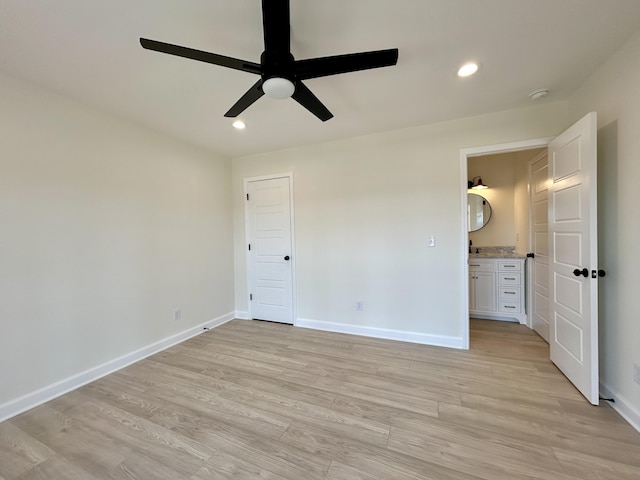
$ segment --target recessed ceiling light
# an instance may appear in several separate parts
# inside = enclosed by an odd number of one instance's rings
[[[233,122],[232,126],[237,129],[241,130],[245,128],[246,127],[245,123],[241,120],[237,120]]]
[[[458,71],[458,76],[461,77],[467,77],[477,72],[479,68],[478,64],[474,62],[468,62],[461,66]]]

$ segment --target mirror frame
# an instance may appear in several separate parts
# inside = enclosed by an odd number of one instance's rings
[[[485,227],[489,222],[492,216],[492,208],[489,202],[486,198],[481,195],[474,193],[468,192],[467,197],[467,225],[469,233],[477,231]],[[471,229],[471,207],[470,196],[472,195],[478,197],[482,200],[483,209],[482,210],[483,216],[483,220],[486,216],[486,221],[483,221],[482,225],[475,229]]]

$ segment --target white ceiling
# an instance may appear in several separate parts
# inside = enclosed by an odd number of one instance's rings
[[[562,100],[572,93],[586,77],[640,27],[640,0],[291,0],[292,52],[297,59],[399,47],[398,66],[309,80],[305,82],[336,117],[323,123],[292,100],[261,99],[240,115],[248,128],[237,132],[223,115],[257,79],[255,75],[141,49],[139,36],[257,62],[263,49],[261,0],[0,0],[0,72],[115,113],[211,150],[233,157],[531,105],[528,93],[544,86],[552,92],[543,102]],[[459,80],[456,75],[457,67],[470,58],[481,62],[481,71],[473,77]]]

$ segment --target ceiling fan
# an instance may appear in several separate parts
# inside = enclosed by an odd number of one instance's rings
[[[260,75],[260,79],[225,113],[225,117],[236,117],[265,94],[274,98],[286,98],[291,97],[321,120],[327,121],[334,116],[311,91],[301,82],[308,79],[356,71],[396,65],[398,57],[398,48],[300,60],[295,60],[290,50],[290,15],[289,0],[262,0],[263,28],[265,48],[258,63],[243,60],[148,39],[141,37],[140,42],[143,48]]]

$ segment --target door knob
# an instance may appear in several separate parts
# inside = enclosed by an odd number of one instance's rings
[[[285,262],[286,261],[289,261],[290,259],[290,258],[288,255],[284,257]]]
[[[588,277],[589,273],[589,271],[585,268],[584,268],[581,270],[576,268],[573,272],[574,275],[577,276],[584,276],[585,278]]]

